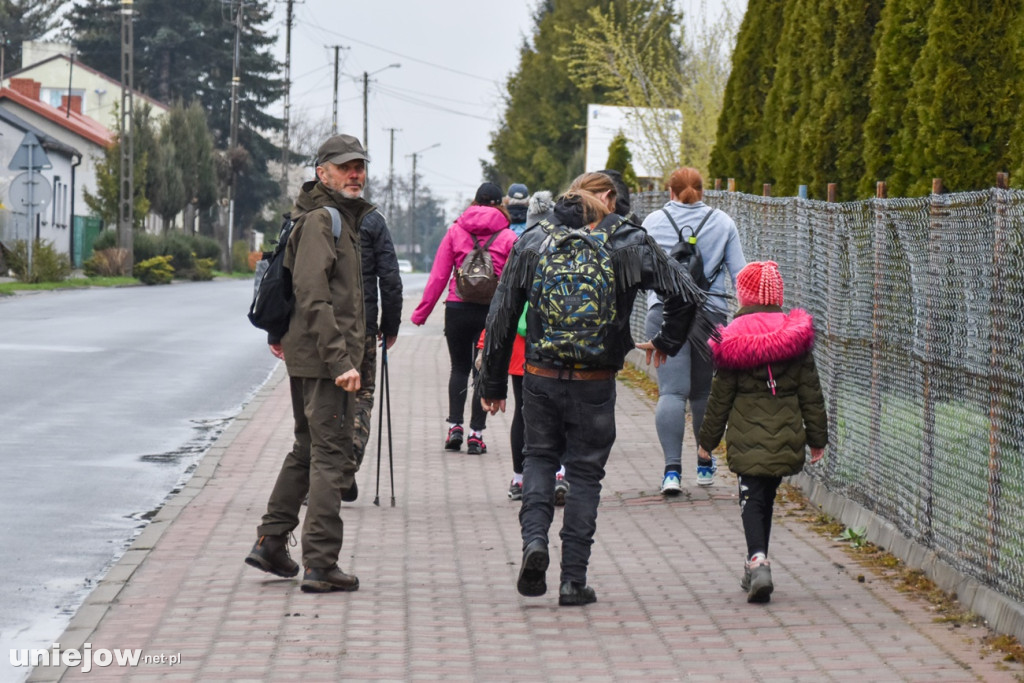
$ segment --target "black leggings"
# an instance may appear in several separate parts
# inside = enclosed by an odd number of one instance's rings
[[[767,556],[772,523],[773,505],[777,490],[781,482],[781,477],[739,475],[739,503],[741,507],[741,517],[747,543],[747,560],[760,551]]]
[[[448,422],[462,425],[467,394],[467,386],[471,372],[474,380],[478,374],[474,366],[477,342],[485,326],[488,309],[488,305],[460,302],[448,302],[445,306],[445,334],[450,358],[451,368],[448,388],[449,400],[449,409]],[[472,396],[470,430],[483,431],[486,423],[486,412],[481,405],[478,393],[474,388]]]

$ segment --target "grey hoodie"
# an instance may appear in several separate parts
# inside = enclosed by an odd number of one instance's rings
[[[734,288],[737,275],[746,263],[735,222],[724,211],[718,210],[711,216],[698,235],[698,244],[704,263],[705,275],[709,278],[720,264],[725,264],[711,284],[710,293],[726,294],[726,270]],[[642,225],[652,237],[668,254],[678,241],[678,235],[666,216],[663,210],[655,210],[646,217]],[[687,204],[676,201],[669,201],[664,206],[664,210],[669,212],[681,230],[685,225],[695,230],[711,208],[702,202]],[[729,300],[723,296],[708,296],[706,307],[728,314],[729,310]],[[654,292],[648,292],[648,307],[661,304]]]

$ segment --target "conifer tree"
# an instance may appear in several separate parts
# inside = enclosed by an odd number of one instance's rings
[[[824,94],[813,97],[815,107],[820,100],[822,109],[808,116],[805,132],[809,143],[809,173],[806,179],[811,188],[823,193],[829,183],[837,183],[837,200],[852,201],[857,195],[857,186],[864,173],[862,135],[869,108],[868,83],[872,72],[874,56],[871,42],[885,0],[838,0],[835,4],[836,15],[835,34],[831,49],[831,71],[815,85]]]
[[[927,40],[928,18],[934,4],[932,0],[888,0],[883,8],[879,27],[876,33],[877,48],[870,85],[869,112],[864,127],[863,149],[865,169],[859,187],[860,196],[873,196],[877,181],[886,181],[891,195],[897,196],[907,187],[907,178],[896,168],[895,159],[900,149],[899,138],[902,130],[910,125],[911,112],[907,112],[907,96],[913,84],[913,68]]]
[[[941,177],[947,189],[961,191],[991,187],[996,172],[1009,167],[1009,142],[1021,102],[1020,40],[1022,0],[994,0],[984,4],[964,3],[958,0],[937,0],[929,19],[928,38],[914,71],[915,81],[908,105],[916,110],[919,127],[914,137],[904,136],[900,163],[910,174],[909,192],[916,195],[930,193],[932,177]]]
[[[815,84],[821,79],[822,63],[832,56],[825,47],[831,43],[832,27],[822,24],[822,0],[787,0],[784,10],[784,20],[778,48],[775,77],[766,97],[763,122],[758,141],[758,175],[762,181],[774,184],[773,192],[778,195],[795,194],[799,184],[806,181],[806,169],[802,161],[807,158],[808,141],[804,136],[804,127],[809,115],[820,115],[820,109],[813,112],[813,99],[817,93],[823,98],[823,92],[815,92]]]
[[[776,65],[776,52],[782,30],[785,0],[750,0],[738,33],[732,60],[732,68],[726,88],[717,127],[717,136],[710,163],[710,177],[730,177],[735,179],[738,190],[750,192],[760,180],[758,173],[758,153],[757,144],[763,125],[765,100],[775,77]]]
[[[638,186],[638,180],[631,162],[632,156],[626,136],[620,131],[611,142],[608,149],[608,158],[604,168],[619,171],[622,175],[623,180],[627,187],[634,191]]]

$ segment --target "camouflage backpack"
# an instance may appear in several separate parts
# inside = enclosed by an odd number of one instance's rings
[[[540,225],[547,235],[534,277],[529,299],[531,316],[540,323],[541,334],[533,344],[541,356],[568,365],[585,365],[598,363],[604,355],[608,335],[616,313],[616,292],[614,271],[607,242],[617,225],[608,232],[601,230],[572,229],[542,221]]]

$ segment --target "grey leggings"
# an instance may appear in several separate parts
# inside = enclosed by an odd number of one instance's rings
[[[682,459],[682,446],[685,435],[685,420],[687,399],[690,403],[695,443],[704,418],[713,376],[713,366],[710,360],[704,360],[693,351],[690,343],[686,343],[675,357],[671,357],[657,370],[659,397],[655,413],[655,424],[659,440],[663,451],[666,471],[672,469],[681,473]],[[645,331],[648,339],[653,338],[661,328],[663,317],[663,306],[659,304],[651,307],[647,313]],[[709,314],[714,320],[716,325],[725,322],[725,315]]]

